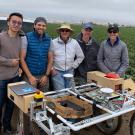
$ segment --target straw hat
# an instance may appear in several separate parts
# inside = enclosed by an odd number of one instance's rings
[[[73,31],[73,30],[70,25],[71,24],[64,23],[62,24],[61,25],[61,26],[57,28],[57,32],[58,31],[62,29],[67,29],[71,31],[72,33]]]

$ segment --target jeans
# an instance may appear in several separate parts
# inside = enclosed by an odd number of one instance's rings
[[[54,90],[60,90],[66,88],[70,88],[72,84],[72,83],[71,79],[67,79],[62,76],[65,74],[69,74],[67,73],[72,74],[73,74],[74,70],[73,69],[69,69],[71,70],[63,71],[56,70],[57,73],[53,76],[52,77],[52,81]]]
[[[10,123],[11,125],[11,120],[13,112],[14,104],[7,96],[7,87],[8,83],[18,82],[19,80],[19,76],[15,77],[11,79],[5,80],[0,80],[0,123],[1,127],[3,123],[4,130],[5,129],[11,130],[11,126]],[[3,115],[3,120],[2,121],[2,117]],[[3,114],[2,113],[3,111]]]

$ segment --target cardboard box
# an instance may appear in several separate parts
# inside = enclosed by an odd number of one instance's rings
[[[105,74],[101,72],[97,71],[92,71],[94,72],[88,72],[87,75],[87,82],[95,82],[97,84],[103,86],[101,87],[106,87],[111,88],[116,91],[122,90],[123,89],[123,85],[124,79],[122,78],[112,79],[114,78],[109,78],[105,77]]]
[[[30,110],[30,102],[34,100],[34,94],[30,94],[21,96],[16,95],[10,88],[10,86],[12,86],[22,84],[26,82],[18,82],[16,83],[12,83],[8,84],[8,98],[12,100],[24,113],[28,113]]]
[[[124,81],[124,89],[135,92],[135,85],[134,81],[130,78],[125,80]]]

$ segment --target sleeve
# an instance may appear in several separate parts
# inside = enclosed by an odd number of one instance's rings
[[[76,49],[75,47],[76,51],[76,55],[75,53],[76,57],[76,58],[73,64],[73,67],[74,69],[78,67],[81,62],[83,61],[84,57],[83,51],[82,50],[80,46],[76,40],[75,45],[76,43]]]
[[[106,66],[104,63],[104,46],[103,41],[100,46],[100,48],[98,53],[97,60],[98,66],[102,72],[107,73],[111,72]]]
[[[53,40],[51,40],[49,51],[49,52],[53,52],[54,51],[54,47]]]
[[[121,57],[121,65],[118,71],[117,72],[120,76],[124,74],[129,65],[128,51],[127,46],[125,45],[122,50]]]
[[[26,36],[22,36],[21,38],[22,40],[22,44],[21,49],[26,49],[27,50],[28,43],[27,38]]]

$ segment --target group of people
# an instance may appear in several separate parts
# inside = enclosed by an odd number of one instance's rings
[[[23,80],[29,83],[33,86],[46,93],[49,89],[49,79],[50,75],[53,86],[53,90],[58,90],[71,87],[71,80],[66,79],[63,75],[67,73],[74,74],[75,78],[80,81],[78,82],[81,84],[87,83],[87,72],[92,71],[99,70],[105,73],[114,73],[121,77],[125,72],[128,67],[129,63],[127,46],[124,42],[120,40],[119,33],[119,29],[117,25],[113,24],[109,25],[107,31],[109,37],[100,44],[93,38],[93,25],[89,22],[82,24],[82,29],[75,39],[72,38],[72,34],[74,31],[69,24],[64,23],[57,29],[58,37],[52,40],[50,36],[46,33],[47,25],[47,20],[43,17],[37,17],[34,22],[33,27],[33,31],[25,34],[21,29],[23,21],[23,15],[19,13],[11,13],[7,20],[7,30],[0,33],[0,131],[3,125],[4,132],[10,133],[12,130],[11,125],[11,121],[14,105],[12,101],[7,97],[7,84],[20,81],[19,75],[19,71],[22,70],[23,72]]]

